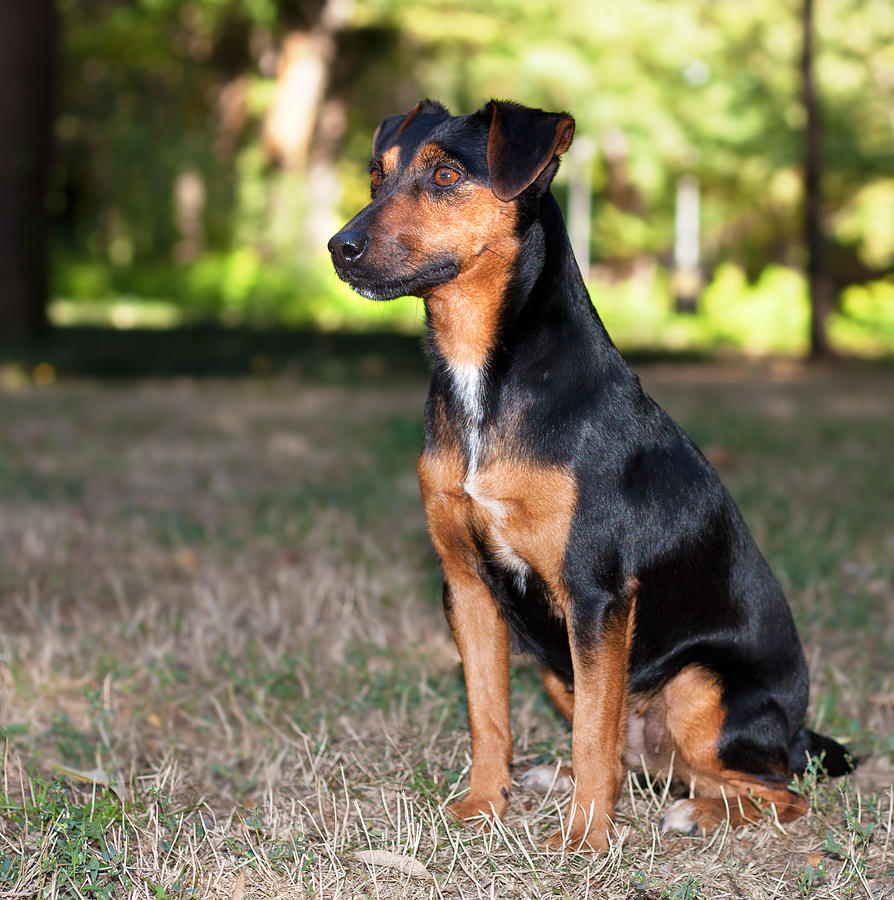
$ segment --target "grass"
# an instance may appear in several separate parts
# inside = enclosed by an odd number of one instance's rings
[[[660,781],[644,787],[631,778],[618,805],[613,848],[600,858],[546,853],[540,843],[556,826],[564,799],[515,792],[506,821],[476,831],[446,818],[443,803],[465,788],[469,749],[464,690],[455,651],[440,609],[438,569],[427,538],[415,480],[425,382],[407,366],[390,373],[387,358],[365,368],[349,362],[337,374],[289,370],[271,377],[134,379],[105,382],[73,377],[30,379],[30,371],[0,378],[0,764],[0,896],[79,898],[443,897],[784,898],[890,897],[894,891],[894,525],[894,371],[878,366],[806,370],[792,364],[642,366],[643,382],[705,448],[735,496],[792,601],[813,676],[810,724],[849,742],[863,760],[855,776],[832,783],[803,780],[811,815],[782,829],[776,824],[694,838],[658,833],[656,823],[671,800]],[[569,758],[569,733],[549,705],[530,666],[516,659],[512,675],[516,773],[533,763]]]

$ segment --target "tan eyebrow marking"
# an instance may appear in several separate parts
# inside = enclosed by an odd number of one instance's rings
[[[381,161],[383,170],[389,172],[397,167],[399,161],[400,151],[397,145],[390,147],[382,156]]]
[[[448,162],[449,158],[443,149],[436,144],[430,143],[422,146],[413,159],[409,168],[420,169],[424,169],[438,162]]]

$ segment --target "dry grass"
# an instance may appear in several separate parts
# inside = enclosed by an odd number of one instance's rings
[[[894,589],[894,374],[886,370],[840,370],[807,377],[799,370],[652,367],[643,381],[711,453],[783,582],[799,621],[814,679],[811,722],[849,742],[866,757],[854,780],[807,785],[812,814],[782,830],[770,817],[762,827],[693,838],[659,834],[655,826],[670,798],[660,781],[651,788],[630,781],[617,810],[615,844],[601,857],[545,853],[540,842],[556,825],[564,798],[515,793],[505,822],[470,830],[444,818],[444,801],[464,787],[468,760],[464,694],[455,651],[438,605],[438,570],[426,537],[414,474],[424,383],[337,387],[272,380],[63,383],[0,393],[0,751],[0,897],[319,897],[882,898],[894,895]],[[516,768],[569,756],[569,736],[521,659],[512,672]]]

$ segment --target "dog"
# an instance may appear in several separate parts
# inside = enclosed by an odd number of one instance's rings
[[[661,822],[662,829],[696,834],[728,818],[731,826],[757,821],[772,803],[781,823],[805,814],[808,804],[787,786],[814,755],[834,777],[853,767],[845,747],[804,727],[809,685],[804,655],[786,599],[720,479],[692,441],[647,394],[612,342],[588,296],[550,185],[575,130],[573,117],[493,100],[472,115],[453,116],[439,103],[423,99],[408,114],[386,118],[375,132],[370,167],[371,201],[327,244],[338,276],[373,301],[416,295],[424,301],[432,374],[418,474],[430,534],[444,573],[443,603],[462,661],[468,699],[472,757],[468,793],[450,809],[461,820],[503,815],[510,795],[509,657],[513,646],[535,657],[548,695],[571,724],[574,791],[561,829],[547,841],[550,847],[605,851],[626,766],[665,767],[694,788],[696,796],[674,802]]]

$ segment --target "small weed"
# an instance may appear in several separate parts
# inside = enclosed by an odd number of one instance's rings
[[[23,723],[8,723],[0,726],[0,744],[18,736],[28,734],[29,726]]]
[[[660,897],[670,900],[696,900],[700,883],[698,878],[690,875],[685,875],[679,884],[672,888],[665,888]]]
[[[88,767],[94,764],[97,747],[96,741],[89,735],[81,731],[73,725],[68,715],[63,713],[53,715],[48,734],[49,738],[55,745],[57,753],[62,761],[77,767]]]
[[[419,794],[431,798],[434,802],[438,802],[442,799],[443,789],[438,783],[437,777],[432,775],[429,769],[428,763],[424,760],[420,760],[415,767],[412,782],[412,787]]]
[[[822,862],[818,863],[815,867],[808,862],[801,871],[798,876],[797,887],[799,895],[806,900],[809,898],[814,887],[823,883],[825,877],[826,871]]]
[[[827,829],[825,833],[822,846],[824,851],[840,858],[846,858],[847,852],[845,848],[840,845],[831,830]]]
[[[805,769],[803,773],[794,775],[792,782],[789,786],[790,790],[803,797],[814,811],[818,812],[825,808],[829,798],[827,792],[822,789],[828,785],[828,780],[823,780],[822,757],[809,756]]]

